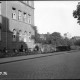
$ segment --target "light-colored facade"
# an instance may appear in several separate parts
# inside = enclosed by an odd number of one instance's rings
[[[3,49],[5,47],[9,49],[15,49],[13,48],[19,49],[22,44],[24,47],[25,49],[27,44],[28,48],[33,48],[34,44],[34,40],[32,39],[31,38],[32,35],[35,35],[34,29],[32,28],[34,25],[34,1],[0,1],[0,49]]]

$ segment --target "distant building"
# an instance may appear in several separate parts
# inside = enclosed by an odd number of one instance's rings
[[[19,49],[22,44],[24,47],[25,49],[27,45],[28,47],[29,48],[33,48],[34,42],[35,41],[30,38],[32,37],[30,36],[35,35],[34,28],[33,30],[34,22],[34,1],[0,1],[0,49],[3,49],[5,47],[8,49],[12,49],[16,48],[14,49]]]
[[[40,38],[43,40],[46,40],[46,34],[40,34]]]

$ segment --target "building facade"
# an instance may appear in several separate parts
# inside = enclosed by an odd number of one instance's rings
[[[35,35],[35,32],[33,28],[32,28],[34,25],[34,1],[0,1],[0,49],[5,49],[3,48],[12,49],[19,49],[22,44],[24,48],[28,47],[29,48],[33,48],[34,44],[34,40],[32,39],[31,38],[32,35]]]

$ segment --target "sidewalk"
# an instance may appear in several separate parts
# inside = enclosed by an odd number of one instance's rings
[[[61,54],[75,52],[73,51],[67,51],[63,52],[57,52],[44,54],[37,54],[33,55],[21,56],[13,57],[5,58],[1,58],[0,60],[0,64],[8,63],[13,62],[25,60],[37,58],[50,56],[55,55]]]

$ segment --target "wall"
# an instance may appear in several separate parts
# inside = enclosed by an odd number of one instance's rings
[[[33,9],[28,6],[27,6],[20,1],[2,1],[2,16],[0,18],[0,22],[2,29],[2,41],[0,41],[0,49],[6,47],[9,49],[12,49],[17,48],[18,49],[22,43],[25,47],[26,45],[26,43],[23,42],[17,42],[19,41],[14,42],[12,41],[13,29],[20,30],[22,30],[23,33],[26,29],[27,32],[31,31],[32,35],[35,35],[33,28],[31,27],[32,26],[30,25],[34,26],[34,9]],[[27,12],[31,14],[31,21],[31,25],[26,23],[21,21],[18,21],[18,10],[21,10],[23,12]],[[12,7],[15,7],[16,9],[17,16],[17,20],[13,20],[12,17]],[[29,46],[30,47],[32,47],[34,44],[34,40],[30,41],[32,42],[27,42],[27,43]]]

